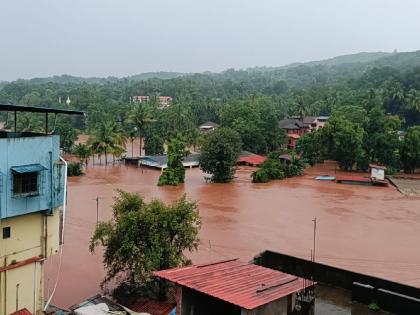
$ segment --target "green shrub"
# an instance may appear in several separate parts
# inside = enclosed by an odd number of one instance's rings
[[[280,180],[286,177],[291,177],[303,175],[304,171],[305,165],[301,159],[295,154],[291,152],[291,160],[288,164],[280,161],[280,152],[273,152],[268,155],[266,160],[262,163],[259,169],[251,174],[252,180],[255,183],[267,182],[271,180]]]
[[[81,167],[81,163],[77,162],[70,162],[72,163],[68,163],[67,171],[67,175],[71,177],[72,176],[79,176],[83,175],[82,169]]]
[[[264,169],[261,168],[255,171],[251,174],[252,178],[252,182],[257,183],[265,183],[270,181],[270,178],[268,174]]]
[[[168,159],[167,168],[163,172],[159,178],[158,186],[171,185],[175,186],[181,183],[184,183],[185,175],[185,169],[182,162],[184,157],[187,155],[188,151],[185,150],[185,143],[179,139],[174,138],[169,142],[168,147]]]
[[[388,167],[386,171],[387,175],[394,175],[398,173],[399,171],[399,169],[394,167]]]
[[[380,309],[379,305],[375,302],[373,302],[369,304],[368,307],[369,309],[375,311],[379,311]]]

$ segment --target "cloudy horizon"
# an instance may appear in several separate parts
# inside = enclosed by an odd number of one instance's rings
[[[143,0],[65,0],[61,1],[47,0],[32,1],[28,0],[8,1],[0,2],[0,21],[2,53],[0,57],[0,81],[7,81],[65,74],[86,77],[123,77],[141,73],[165,71],[194,73],[207,71],[218,72],[231,68],[241,69],[268,66],[281,66],[292,63],[328,59],[336,56],[364,52],[414,51],[420,49],[417,37],[420,21],[416,16],[420,9],[420,3],[413,0],[400,1],[390,0],[356,0],[349,3],[339,3],[333,0],[319,0],[309,3],[303,0],[290,1],[268,0],[258,2],[249,0],[211,1],[177,0],[156,0],[151,3]]]

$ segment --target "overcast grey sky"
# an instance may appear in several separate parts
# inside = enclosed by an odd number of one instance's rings
[[[0,80],[67,74],[85,76],[123,76],[152,71],[179,71],[184,72],[219,71],[229,68],[244,68],[256,66],[276,66],[288,63],[323,59],[339,55],[364,51],[410,51],[420,49],[420,1],[416,0],[195,0],[0,0]]]

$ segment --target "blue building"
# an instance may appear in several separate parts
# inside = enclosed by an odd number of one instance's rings
[[[60,159],[59,154],[60,150],[59,143],[59,136],[55,135],[43,135],[0,132],[0,219],[4,219],[16,216],[37,212],[43,212],[51,214],[53,209],[63,205],[64,183],[65,173],[64,164]]]
[[[48,121],[48,114],[64,114],[81,115],[81,112],[33,107],[6,105],[0,105],[0,111],[14,112],[14,130],[0,130],[0,315],[6,315],[25,308],[34,314],[41,314],[49,297],[44,297],[44,263],[47,258],[60,252],[65,211],[65,200],[67,171],[66,163],[60,156],[60,136],[49,134]],[[16,131],[17,112],[45,113],[45,133],[20,132]]]

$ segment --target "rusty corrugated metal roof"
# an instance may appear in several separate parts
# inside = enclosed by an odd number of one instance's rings
[[[32,315],[32,313],[28,310],[25,308],[22,309],[10,314],[11,315]]]
[[[148,313],[152,315],[166,315],[170,313],[176,306],[174,303],[170,303],[153,300],[144,298],[138,298],[124,304],[129,309],[138,313]]]
[[[182,286],[187,287],[238,306],[247,310],[251,310],[268,303],[297,292],[311,285],[309,281],[278,271],[256,265],[243,262],[236,260],[230,260],[211,264],[191,266],[172,269],[154,272],[155,276],[162,278]]]

